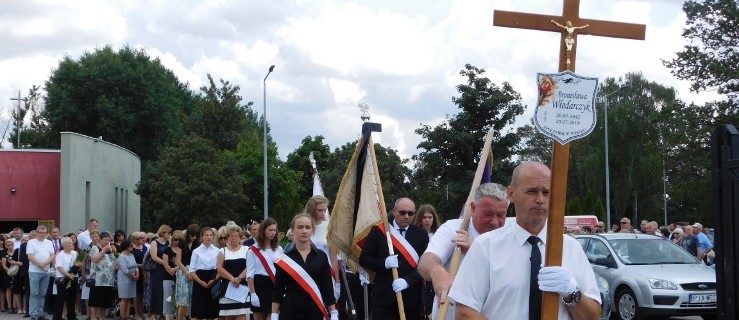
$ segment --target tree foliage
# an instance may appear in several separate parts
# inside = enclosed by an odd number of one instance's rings
[[[703,91],[709,89],[716,89],[719,93],[727,95],[736,107],[739,91],[739,49],[739,3],[735,0],[689,0],[684,3],[683,9],[687,17],[687,22],[682,34],[689,42],[673,59],[664,61],[664,65],[671,69],[672,74],[680,79],[692,81],[691,91]]]
[[[458,215],[467,198],[487,131],[491,128],[495,131],[495,139],[492,146],[494,160],[493,181],[504,183],[508,182],[514,166],[512,157],[519,138],[514,132],[504,133],[505,129],[514,123],[515,117],[523,113],[520,95],[505,81],[500,87],[484,76],[485,70],[467,64],[459,74],[466,78],[466,83],[456,86],[460,96],[451,98],[461,111],[457,114],[449,117],[441,124],[434,127],[424,125],[415,131],[425,139],[418,146],[420,153],[413,157],[415,168],[413,176],[414,193],[416,198],[423,202],[434,204],[440,213],[448,218]]]
[[[210,140],[191,134],[184,139],[173,143],[164,149],[159,160],[154,161],[146,167],[146,178],[139,183],[137,193],[141,195],[142,211],[150,214],[142,215],[142,225],[149,230],[155,230],[156,226],[167,223],[174,228],[184,229],[191,223],[197,223],[203,226],[222,226],[229,220],[244,222],[241,214],[248,199],[243,191],[245,181],[241,174],[241,169],[233,152],[219,150]]]
[[[303,139],[299,147],[288,155],[285,165],[295,171],[301,174],[298,184],[303,187],[298,191],[299,198],[307,200],[312,196],[313,174],[313,169],[309,161],[309,154],[313,152],[316,165],[320,177],[325,180],[325,173],[329,168],[332,154],[329,146],[324,141],[324,137],[320,135],[314,137],[308,136]],[[322,182],[325,189],[325,182]]]
[[[224,150],[234,150],[245,134],[250,130],[258,130],[257,117],[251,109],[252,101],[242,104],[242,97],[238,94],[240,87],[222,79],[218,87],[210,74],[207,74],[208,84],[200,87],[200,95],[196,96],[194,113],[189,117],[188,128],[203,137],[213,142],[217,148]]]
[[[183,132],[181,116],[190,113],[192,102],[192,95],[187,86],[179,81],[173,72],[164,67],[158,59],[153,59],[141,49],[125,47],[115,52],[109,45],[93,52],[86,52],[78,60],[68,56],[62,59],[45,84],[47,95],[44,116],[49,125],[48,135],[53,147],[59,147],[59,131],[71,131],[95,137],[102,136],[105,140],[131,150],[145,160],[155,159],[158,151],[170,140]]]

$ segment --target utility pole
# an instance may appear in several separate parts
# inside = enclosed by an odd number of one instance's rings
[[[21,99],[21,92],[19,89],[18,93],[18,97],[16,98],[10,98],[11,101],[18,101],[17,116],[16,127],[17,139],[17,143],[16,148],[20,149],[21,147],[20,143],[21,127],[22,122],[21,115],[21,101],[26,101],[26,99],[25,98]]]

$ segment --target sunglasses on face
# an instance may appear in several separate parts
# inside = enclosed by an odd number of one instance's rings
[[[415,211],[404,211],[398,210],[399,214],[403,216],[413,216],[415,213]]]

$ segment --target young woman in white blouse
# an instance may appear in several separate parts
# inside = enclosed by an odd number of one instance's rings
[[[275,269],[274,263],[283,253],[282,247],[279,246],[277,234],[278,233],[276,220],[267,217],[260,225],[259,231],[256,237],[256,242],[254,246],[250,247],[247,253],[247,279],[250,291],[251,305],[251,311],[253,312],[254,320],[265,320],[271,311],[271,298],[274,287]]]
[[[202,228],[201,234],[202,244],[193,251],[189,270],[193,280],[191,315],[192,319],[213,319],[218,318],[219,309],[218,302],[212,299],[210,293],[210,289],[218,279],[216,269],[219,250],[213,243],[215,233],[212,228]]]

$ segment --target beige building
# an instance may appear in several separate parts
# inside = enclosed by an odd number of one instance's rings
[[[85,227],[88,220],[92,218],[98,219],[100,231],[113,231],[120,229],[129,233],[140,229],[140,197],[134,192],[136,185],[141,179],[141,161],[137,155],[126,149],[98,138],[94,138],[72,132],[61,132],[60,222],[61,231],[69,232]]]

